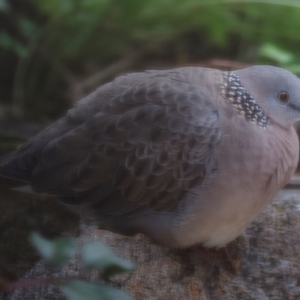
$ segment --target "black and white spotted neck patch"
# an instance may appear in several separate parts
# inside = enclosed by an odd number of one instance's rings
[[[223,81],[221,85],[221,89],[222,95],[229,103],[233,105],[234,109],[241,115],[244,115],[246,119],[254,123],[263,128],[269,127],[270,123],[269,119],[263,110],[258,104],[254,98],[249,94],[243,86],[236,72],[223,72]]]

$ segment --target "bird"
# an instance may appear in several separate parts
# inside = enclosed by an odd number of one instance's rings
[[[64,117],[29,140],[14,152],[2,158],[0,165],[0,187],[22,191],[26,190],[57,197],[63,205],[95,223],[99,228],[127,235],[141,233],[148,236],[158,243],[173,248],[187,248],[196,245],[219,249],[232,241],[246,229],[255,217],[275,196],[288,181],[298,165],[299,143],[293,124],[300,120],[300,80],[288,70],[273,66],[257,65],[242,69],[229,71],[198,67],[185,67],[168,70],[152,70],[123,75],[104,85],[88,96],[79,101]]]

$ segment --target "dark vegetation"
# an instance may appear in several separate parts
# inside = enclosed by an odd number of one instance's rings
[[[156,0],[143,1],[131,0],[63,0],[0,0],[0,116],[2,121],[34,122],[44,126],[63,115],[69,106],[101,84],[124,72],[147,69],[176,67],[183,65],[206,65],[218,67],[231,68],[245,64],[268,63],[280,65],[300,74],[300,20],[299,16],[300,8],[298,1],[258,1]]]

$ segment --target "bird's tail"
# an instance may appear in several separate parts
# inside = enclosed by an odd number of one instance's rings
[[[33,169],[33,165],[29,163],[28,157],[28,153],[22,154],[24,155],[20,157],[13,153],[2,158],[0,162],[0,189],[10,189],[19,187],[30,184],[31,174]]]

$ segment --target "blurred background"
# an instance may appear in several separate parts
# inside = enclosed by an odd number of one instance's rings
[[[0,0],[0,150],[5,152],[9,151],[39,130],[65,114],[67,109],[98,86],[123,73],[140,70],[170,68],[189,65],[206,66],[225,69],[239,68],[251,64],[270,64],[284,67],[300,75],[300,0],[229,1],[199,0],[22,0]]]

